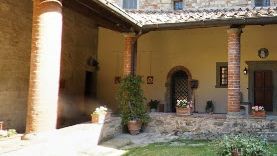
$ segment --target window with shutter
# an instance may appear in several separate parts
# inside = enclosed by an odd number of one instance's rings
[[[137,9],[137,0],[123,0],[123,9]]]
[[[270,6],[270,0],[255,0],[255,6],[258,7],[266,6]]]

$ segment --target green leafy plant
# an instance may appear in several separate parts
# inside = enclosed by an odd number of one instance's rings
[[[252,137],[244,135],[225,135],[220,139],[216,140],[217,146],[217,154],[221,155],[222,156],[227,156],[232,155],[233,152],[238,152],[236,153],[240,156],[262,156],[269,155],[269,146],[266,140],[263,140],[256,137]]]
[[[214,108],[214,105],[212,101],[212,100],[208,101],[207,100],[205,110],[207,111],[211,109],[212,112]]]
[[[128,75],[122,78],[120,84],[120,90],[119,88],[118,93],[117,97],[119,104],[120,115],[122,118],[122,122],[125,126],[129,121],[137,121],[143,123],[151,122],[149,121],[151,120],[146,111],[144,108],[144,103],[143,101],[147,99],[143,96],[143,91],[141,88],[141,84],[143,83],[142,78],[142,76],[138,76]]]
[[[148,105],[150,108],[151,109],[157,109],[157,107],[160,101],[156,100],[152,100],[151,98],[151,100],[148,104]]]
[[[0,138],[10,137],[17,133],[15,129],[10,129],[6,130],[0,130]]]

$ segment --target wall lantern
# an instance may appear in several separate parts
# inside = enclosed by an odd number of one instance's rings
[[[247,71],[248,73],[246,66],[243,72],[244,72],[244,75],[247,75]]]

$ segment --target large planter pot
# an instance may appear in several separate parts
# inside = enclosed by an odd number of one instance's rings
[[[176,114],[179,115],[185,116],[190,115],[191,115],[190,108],[180,108],[176,107]]]
[[[128,126],[129,131],[131,135],[135,135],[139,133],[141,129],[142,123],[135,121],[129,121],[127,126]]]
[[[266,112],[265,111],[261,112],[258,112],[252,111],[252,115],[255,117],[265,117]]]
[[[156,109],[154,108],[150,110],[152,111],[150,112],[156,112]]]

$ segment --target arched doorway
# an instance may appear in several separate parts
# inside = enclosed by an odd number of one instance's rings
[[[185,67],[183,66],[174,66],[169,72],[167,76],[165,85],[166,89],[165,98],[165,107],[164,107],[166,112],[174,112],[176,111],[175,106],[177,102],[177,100],[184,100],[185,98],[189,101],[191,100],[192,92],[189,81],[190,82],[192,78],[190,71]]]
[[[185,71],[179,70],[181,71],[176,71],[176,72],[172,74],[171,81],[171,108],[172,112],[176,112],[176,108],[175,107],[178,101],[188,101],[189,99],[189,87],[188,76]]]

